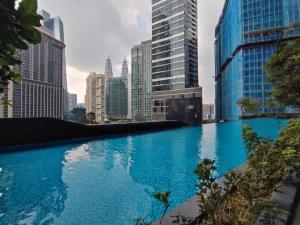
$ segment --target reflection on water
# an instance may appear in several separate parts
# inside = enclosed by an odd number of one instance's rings
[[[109,225],[121,224],[128,225],[133,224],[134,219],[140,216],[148,216],[153,219],[158,217],[160,213],[159,204],[153,200],[152,194],[161,191],[171,191],[171,204],[173,208],[192,196],[196,191],[195,185],[197,181],[193,171],[197,164],[204,158],[215,159],[218,167],[217,175],[220,176],[229,170],[237,167],[246,160],[246,154],[242,143],[241,130],[242,122],[225,123],[220,125],[211,124],[200,127],[187,128],[140,135],[119,137],[112,139],[93,141],[81,144],[75,144],[18,153],[0,155],[0,224],[59,224],[64,225],[75,224],[96,225],[94,224]],[[247,122],[261,134],[271,137],[275,137],[278,131],[286,122],[274,120],[252,120]]]

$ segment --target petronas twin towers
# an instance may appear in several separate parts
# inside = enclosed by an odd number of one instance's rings
[[[110,58],[108,55],[108,59],[107,57],[105,67],[105,72],[104,74],[106,78],[106,79],[110,79],[114,77],[113,76],[112,63]],[[127,59],[125,58],[122,64],[121,75],[121,77],[128,77],[128,72],[129,74]]]

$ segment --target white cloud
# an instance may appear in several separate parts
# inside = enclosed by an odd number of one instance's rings
[[[60,16],[64,22],[66,49],[68,69],[68,84],[70,92],[77,93],[79,101],[84,101],[85,79],[89,71],[93,71],[103,73],[107,56],[110,55],[113,65],[114,74],[119,75],[122,62],[125,56],[130,64],[130,54],[132,46],[151,38],[151,0],[50,0],[39,0],[39,8],[44,9],[50,12],[52,16]],[[221,12],[224,0],[199,0],[199,84],[203,86],[204,98],[204,103],[214,102],[214,49],[213,45],[214,39],[214,30]]]
[[[70,93],[74,93],[77,94],[78,99],[78,103],[83,103],[86,90],[86,78],[88,75],[88,73],[86,72],[81,71],[73,67],[69,66],[67,66],[68,82],[68,90]]]

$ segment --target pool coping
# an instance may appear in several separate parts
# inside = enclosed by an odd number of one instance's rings
[[[183,126],[179,127],[174,127],[170,128],[158,129],[143,131],[138,131],[128,132],[117,134],[110,134],[95,136],[88,137],[74,138],[70,139],[53,141],[45,142],[40,142],[31,144],[17,145],[13,145],[2,147],[0,147],[0,155],[3,154],[22,151],[30,150],[34,150],[44,148],[59,146],[64,145],[79,144],[86,141],[90,142],[93,141],[101,140],[118,138],[126,136],[133,136],[147,134],[152,133],[156,133],[160,132],[173,130],[187,128],[192,127],[196,127],[194,126]]]
[[[281,212],[278,217],[280,220],[276,221],[275,225],[290,225],[293,219],[297,205],[300,203],[300,172],[298,173],[294,172],[289,178],[287,178],[285,182],[283,182],[278,191],[272,194],[270,201],[276,204],[281,207],[285,211],[289,213]],[[162,225],[174,225],[173,220],[174,222],[174,217],[179,215],[184,217],[189,218],[195,219],[201,215],[198,201],[199,197],[198,195],[195,195],[177,207],[165,216],[162,222]],[[216,181],[220,186],[224,186],[224,176]],[[240,170],[244,169],[247,164],[245,163],[235,170]],[[152,225],[159,225],[161,218],[152,223]],[[256,225],[263,225],[263,223],[259,221],[259,217]]]

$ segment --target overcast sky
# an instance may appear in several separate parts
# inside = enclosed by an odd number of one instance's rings
[[[130,57],[131,47],[145,40],[151,39],[151,0],[46,0],[38,0],[39,4],[39,9],[44,9],[50,13],[52,17],[60,16],[64,24],[67,61],[68,87],[69,91],[78,95],[78,102],[84,102],[85,86],[85,79],[89,71],[92,72],[104,73],[105,61],[109,54],[112,60],[114,75],[119,75],[124,57],[128,59],[130,70]],[[214,30],[220,15],[225,0],[198,0],[199,50],[199,84],[203,87],[204,103],[214,103],[214,82],[213,78],[214,74]]]

